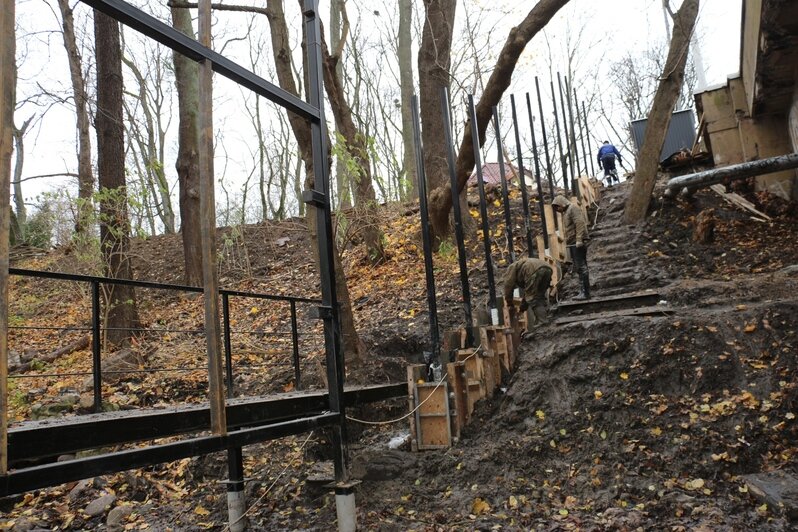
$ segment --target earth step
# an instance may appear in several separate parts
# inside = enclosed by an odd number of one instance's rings
[[[792,521],[798,520],[798,478],[786,472],[778,470],[770,472],[746,475],[742,477],[751,495],[767,505],[770,511],[780,513]]]
[[[629,287],[631,285],[638,284],[643,281],[642,274],[638,273],[636,274],[625,274],[606,276],[593,281],[592,286],[596,289],[611,288],[621,286]]]
[[[672,308],[664,305],[657,305],[655,306],[632,308],[602,312],[598,312],[564,317],[554,320],[553,325],[563,325],[580,322],[610,319],[621,317],[650,316],[664,316],[672,314],[676,311]]]
[[[651,290],[631,292],[609,296],[595,297],[589,300],[583,301],[567,301],[560,303],[557,307],[558,314],[592,311],[604,311],[624,309],[656,305],[662,299],[658,292]]]

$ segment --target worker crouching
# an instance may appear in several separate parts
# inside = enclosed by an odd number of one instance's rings
[[[548,323],[548,301],[547,294],[551,283],[552,269],[545,261],[532,258],[522,258],[511,264],[505,275],[503,290],[504,300],[508,305],[511,321],[516,321],[515,310],[513,303],[513,292],[516,287],[521,290],[523,299],[519,309],[524,312],[531,307],[534,315],[534,325],[542,325]]]
[[[588,238],[586,222],[582,210],[562,195],[557,195],[552,202],[553,209],[563,214],[563,228],[565,243],[568,248],[577,273],[579,277],[581,287],[580,292],[574,299],[581,300],[590,299],[590,285],[587,261],[587,250]]]

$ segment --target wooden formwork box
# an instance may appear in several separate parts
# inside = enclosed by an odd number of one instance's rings
[[[451,431],[453,439],[459,439],[463,427],[467,424],[470,419],[468,385],[467,373],[463,362],[454,362],[446,365],[447,381],[449,388],[450,404]]]
[[[514,298],[513,304],[516,309],[516,314],[518,318],[519,329],[523,330],[527,329],[528,321],[528,317],[526,312],[520,312],[519,307],[522,300],[521,298]],[[504,323],[510,325],[511,323],[508,306],[505,303],[502,308],[503,317]]]
[[[481,336],[483,348],[500,362],[500,368],[497,385],[501,383],[501,369],[509,374],[512,370],[509,350],[505,334],[505,327],[493,326],[481,327]]]
[[[466,375],[466,383],[468,404],[467,407],[467,417],[469,417],[473,411],[476,402],[487,395],[487,390],[485,380],[485,371],[482,357],[478,356],[477,351],[472,348],[457,350],[456,359],[457,362],[463,363]]]
[[[423,375],[426,369],[426,365],[413,365],[408,367],[408,385],[411,391],[409,398],[411,409],[414,413],[411,417],[411,450],[441,449],[450,447],[452,435],[449,402],[449,394],[447,381],[435,382],[424,382]]]

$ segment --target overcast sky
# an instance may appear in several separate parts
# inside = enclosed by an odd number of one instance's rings
[[[579,55],[583,76],[592,76],[602,98],[613,98],[607,77],[613,62],[628,52],[644,50],[653,42],[665,40],[665,23],[660,0],[573,0],[553,20],[543,35],[538,35],[527,48],[508,92],[522,93],[530,90],[530,82],[537,73],[545,81],[549,80],[546,68],[548,51],[562,48],[567,35],[584,26]],[[18,31],[26,41],[19,49],[19,54],[25,56],[20,65],[19,98],[24,98],[41,88],[69,88],[68,70],[60,35],[52,32],[58,28],[58,22],[51,8],[41,0],[23,0],[18,3]],[[702,0],[697,32],[708,83],[715,86],[739,69],[739,47],[741,0]],[[26,139],[24,176],[76,171],[74,117],[69,108],[54,105]],[[531,2],[500,0],[463,0],[476,13],[482,7],[481,16],[490,18],[491,33],[479,34],[476,39],[490,39],[490,46],[494,54],[498,53],[511,26],[527,13]],[[217,130],[226,128],[236,140],[247,138],[246,128],[238,128],[235,108],[241,107],[241,93],[227,81],[215,76],[215,92],[220,106],[215,112]],[[349,0],[350,16],[364,17],[364,28],[385,23],[385,18],[372,20],[376,3],[363,0]],[[24,183],[24,195],[29,202],[42,191],[74,185],[60,177],[54,180],[35,180]],[[228,175],[245,173],[247,155],[229,157],[228,166],[239,164],[242,168],[227,168]],[[242,20],[231,15],[223,17],[226,23],[216,25],[233,35]],[[24,105],[15,116],[18,124],[39,110]],[[246,63],[246,50],[231,44],[229,51],[239,62]],[[293,1],[287,3],[289,17],[299,15]],[[458,32],[463,28],[463,9],[458,9]],[[76,10],[78,18],[89,13],[84,6]],[[594,131],[599,136],[607,130],[597,123]],[[320,10],[326,20],[327,2],[323,0]],[[171,136],[176,143],[176,117]],[[591,80],[577,79],[577,90],[580,83],[590,84]],[[607,120],[618,121],[619,117],[611,116]],[[222,165],[217,162],[217,171],[223,171]],[[591,121],[600,119],[591,115]]]

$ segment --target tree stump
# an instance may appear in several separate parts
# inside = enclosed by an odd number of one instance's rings
[[[708,244],[714,241],[714,233],[716,221],[714,213],[714,209],[705,209],[698,214],[695,218],[695,222],[693,234],[693,241],[702,244]]]

